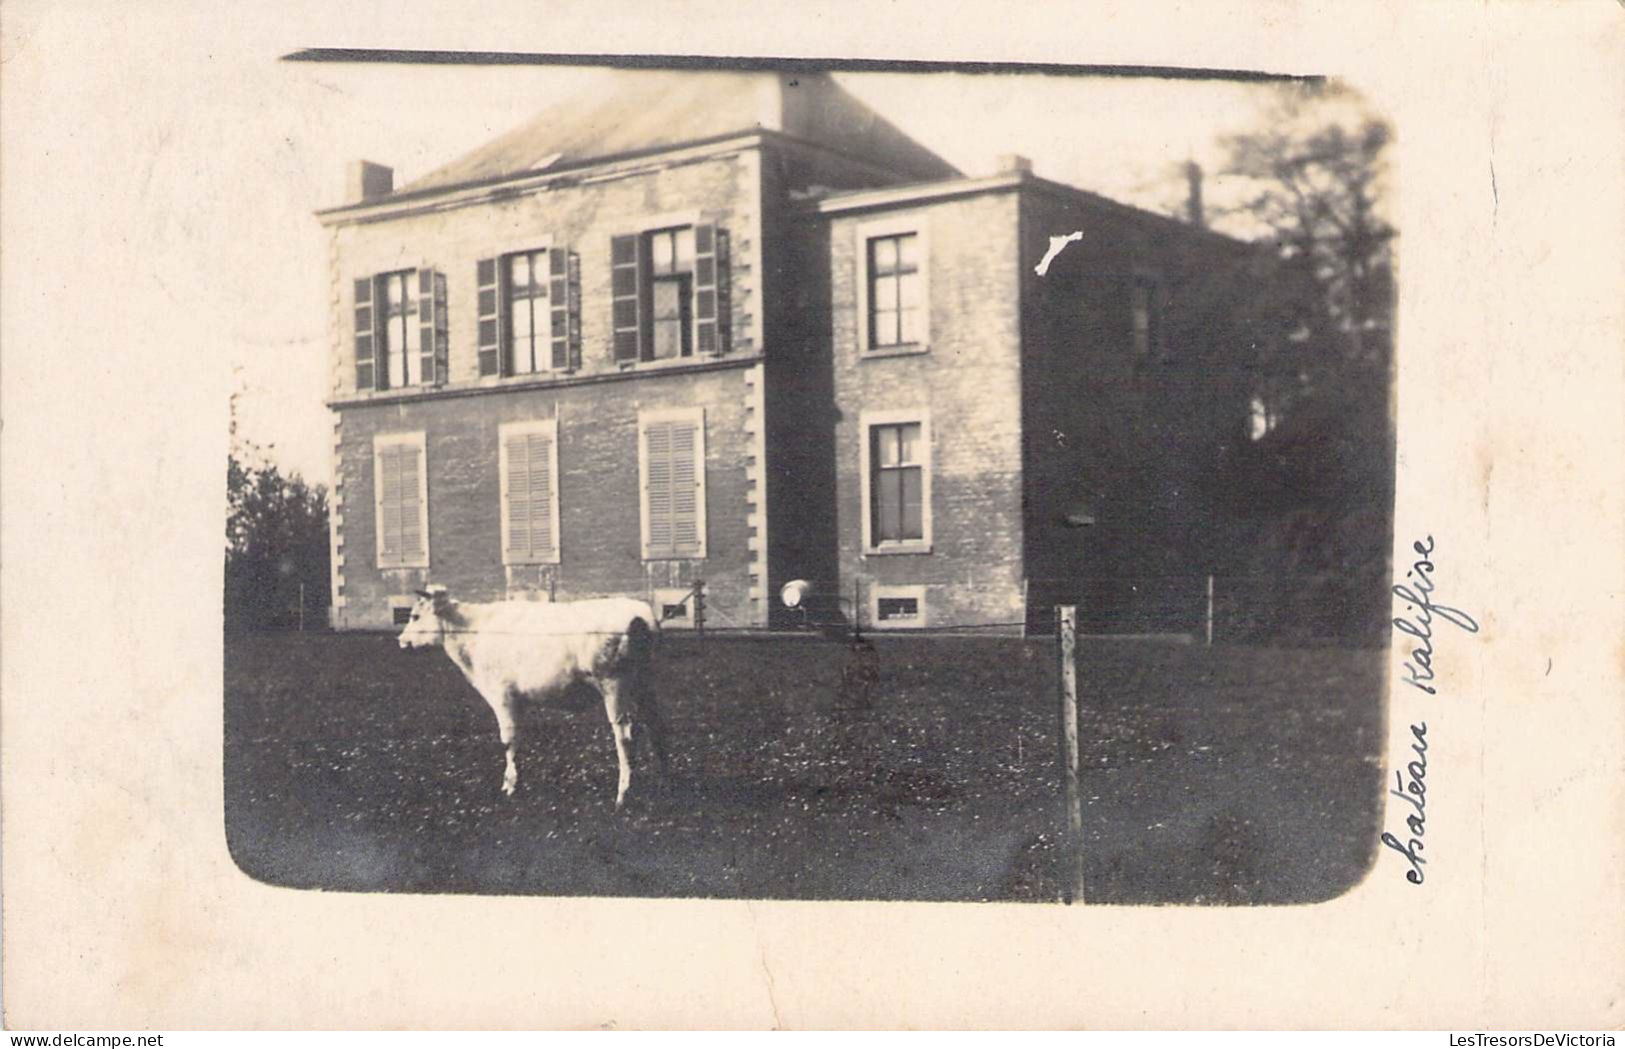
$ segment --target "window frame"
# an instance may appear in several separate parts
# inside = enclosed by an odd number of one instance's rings
[[[925,628],[929,622],[927,587],[923,585],[896,585],[882,584],[870,587],[867,604],[868,619],[867,628],[877,630],[904,630]],[[880,615],[880,603],[884,600],[912,600],[916,602],[917,613],[914,618],[906,620],[882,619]]]
[[[695,605],[692,585],[687,587],[657,587],[653,589],[650,602],[663,630],[692,630],[696,628]],[[666,605],[681,605],[685,613],[680,617],[664,618]]]
[[[492,261],[496,268],[496,336],[497,365],[495,374],[478,373],[478,356],[482,345],[476,332],[474,355],[476,359],[475,375],[480,382],[500,385],[511,380],[533,380],[538,377],[570,374],[574,368],[552,369],[550,353],[545,357],[548,366],[534,372],[514,370],[508,356],[509,327],[511,323],[510,302],[509,260],[516,255],[542,255],[546,264],[549,253],[556,247],[571,251],[569,244],[562,244],[552,233],[542,235],[506,236],[495,246],[479,251],[475,261],[476,269],[481,261]],[[472,309],[478,325],[481,315],[479,302],[480,286],[477,276]],[[551,310],[551,282],[549,273],[547,301]],[[543,331],[551,332],[550,317]]]
[[[424,385],[421,373],[421,345],[412,346],[405,336],[416,331],[421,336],[419,277],[421,266],[404,269],[379,272],[373,276],[373,329],[375,373],[375,391],[405,390]],[[390,336],[387,288],[388,282],[396,277],[401,280],[404,302],[400,315],[403,343],[400,351],[403,361],[403,381],[397,384],[392,374],[392,360],[395,353]],[[416,379],[411,376],[415,366],[418,372]]]
[[[505,566],[524,565],[557,565],[561,563],[562,543],[560,532],[560,508],[561,504],[558,463],[558,427],[556,417],[499,424],[498,428],[499,488],[499,529],[502,561]],[[508,442],[511,437],[545,433],[549,439],[549,504],[551,548],[547,553],[516,558],[511,555],[509,499],[509,463]]]
[[[616,302],[632,301],[636,303],[638,356],[620,357],[619,337],[634,328],[612,321],[610,350],[614,368],[621,371],[675,367],[723,358],[732,352],[731,252],[728,225],[729,214],[699,209],[640,216],[609,229],[613,315]],[[655,281],[651,253],[652,238],[658,234],[690,229],[695,237],[695,261],[687,273],[686,321],[682,335],[689,353],[667,358],[654,358],[653,288]],[[633,262],[615,263],[615,243],[622,238],[636,239],[636,299],[614,292],[614,270],[633,267]],[[713,260],[711,284],[702,283],[698,260],[705,254]],[[698,242],[701,226],[712,228],[713,240],[709,253],[701,252]],[[714,315],[708,319],[702,314],[700,297],[707,289],[714,298]],[[704,349],[703,330],[709,324],[713,332],[711,349]]]
[[[923,408],[865,411],[860,414],[859,425],[862,543],[864,555],[927,554],[932,552],[934,539],[932,505],[934,459],[930,410]],[[873,534],[874,484],[877,468],[872,461],[873,431],[876,427],[893,426],[900,424],[916,424],[920,425],[921,467],[921,537],[917,539],[877,541]]]
[[[706,506],[708,494],[706,453],[705,409],[701,407],[640,410],[638,417],[638,440],[640,548],[643,561],[701,560],[707,556],[708,547]],[[696,550],[690,554],[654,548],[650,537],[649,486],[647,433],[650,423],[689,422],[695,426],[695,474],[698,482],[696,500]]]
[[[931,349],[931,259],[929,226],[926,214],[915,212],[857,224],[854,231],[857,340],[860,360],[926,353]],[[917,341],[875,346],[872,341],[871,292],[874,276],[871,270],[871,243],[876,240],[910,234],[916,236],[920,301],[921,307]]]
[[[430,567],[431,555],[427,476],[426,431],[420,431],[379,434],[373,436],[373,469],[371,481],[373,491],[375,561],[379,570],[396,569],[426,569]],[[384,518],[383,453],[386,448],[411,447],[417,451],[419,467],[417,474],[419,525],[422,541],[421,557],[414,559],[402,558],[397,561],[386,561],[384,554],[385,547]]]
[[[696,304],[697,268],[695,244],[699,222],[646,229],[640,233],[642,277],[648,282],[647,316],[644,320],[647,356],[641,356],[638,363],[643,364],[688,360],[695,356],[697,341],[697,313]],[[661,322],[655,306],[656,289],[663,284],[677,286],[678,306],[677,326],[679,337],[678,353],[672,357],[655,356],[657,327]],[[657,237],[671,237],[674,269],[669,273],[655,273],[653,248]],[[685,232],[691,244],[687,270],[678,269],[676,265],[678,238]]]
[[[561,371],[552,367],[551,350],[551,315],[552,307],[550,259],[551,244],[505,251],[497,256],[499,305],[501,312],[498,351],[498,376],[505,379],[551,374]],[[538,296],[527,296],[525,300],[531,304],[530,350],[541,366],[536,368],[521,370],[512,354],[514,296],[511,269],[512,260],[523,255],[531,260],[533,287],[536,261],[540,260],[543,273],[541,302],[545,303],[540,329],[537,325],[534,306]],[[538,330],[543,334],[538,347]]]

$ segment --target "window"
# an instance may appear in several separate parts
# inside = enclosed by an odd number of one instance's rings
[[[507,333],[506,359],[509,363],[507,374],[532,373],[549,369],[551,362],[549,339],[550,319],[548,307],[547,251],[515,253],[505,258]]]
[[[856,242],[859,264],[857,284],[859,343],[862,352],[879,356],[924,351],[929,341],[929,309],[928,236],[923,216],[902,216],[859,225]]]
[[[434,384],[445,379],[448,345],[445,276],[429,268],[391,272],[354,281],[356,381],[358,390],[382,390]]]
[[[870,239],[869,244],[869,317],[870,347],[875,348],[918,343],[922,306],[919,298],[920,278],[918,255],[918,234],[909,233]]]
[[[424,433],[380,435],[374,437],[374,484],[377,560],[379,568],[429,567],[429,555],[425,448]]]
[[[478,367],[480,376],[514,376],[573,371],[580,367],[580,279],[578,255],[566,248],[533,248],[477,262],[478,317],[477,336]]]
[[[395,388],[418,383],[421,378],[420,352],[418,342],[419,327],[416,322],[417,300],[412,293],[414,270],[384,275],[379,278],[381,293],[379,307],[379,348],[386,362],[384,386]]]
[[[652,591],[652,602],[662,620],[662,629],[693,629],[697,624],[698,617],[692,587],[687,588],[657,588]]]
[[[875,426],[871,428],[872,535],[878,543],[917,540],[923,537],[921,496],[923,480],[920,458],[920,425],[916,423]]]
[[[651,349],[647,359],[666,359],[692,355],[692,294],[695,242],[692,226],[647,233],[651,299]]]
[[[879,585],[872,588],[869,606],[869,620],[875,628],[918,628],[926,625],[926,588],[922,586],[897,586]]]
[[[706,557],[704,409],[682,409],[639,414],[642,545],[645,560]]]
[[[503,560],[505,564],[558,564],[560,551],[556,420],[548,420],[508,424],[499,427],[499,463]]]
[[[695,222],[613,237],[611,247],[612,324],[615,361],[622,364],[720,354],[728,350],[730,330],[728,252],[728,233],[712,224]]]
[[[864,442],[861,459],[864,511],[864,546],[868,553],[904,552],[911,553],[929,552],[931,540],[931,512],[930,421],[923,411],[891,413],[865,413],[860,421]]]

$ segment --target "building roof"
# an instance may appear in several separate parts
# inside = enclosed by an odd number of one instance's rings
[[[778,132],[849,154],[896,173],[901,180],[922,181],[958,177],[960,172],[850,95],[825,74],[736,71],[618,71],[612,89],[596,100],[571,99],[551,106],[526,123],[396,191],[411,194],[472,183],[497,181],[538,171],[579,167],[598,160],[647,152],[759,130]]]

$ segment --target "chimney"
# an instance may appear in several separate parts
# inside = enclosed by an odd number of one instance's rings
[[[1188,220],[1192,225],[1200,227],[1205,226],[1205,220],[1202,195],[1203,172],[1201,167],[1192,159],[1185,167],[1188,184],[1187,215]]]
[[[346,202],[352,204],[366,202],[390,194],[393,189],[393,171],[389,167],[359,159],[351,164],[348,172]]]
[[[1031,174],[1033,169],[1032,161],[1028,158],[1019,154],[1004,154],[997,157],[995,166],[997,174]]]

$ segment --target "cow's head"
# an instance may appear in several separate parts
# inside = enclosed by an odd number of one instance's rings
[[[409,650],[437,646],[443,641],[445,627],[445,618],[455,605],[444,585],[432,585],[416,592],[417,599],[412,606],[408,622],[399,636],[399,644],[402,649]]]

